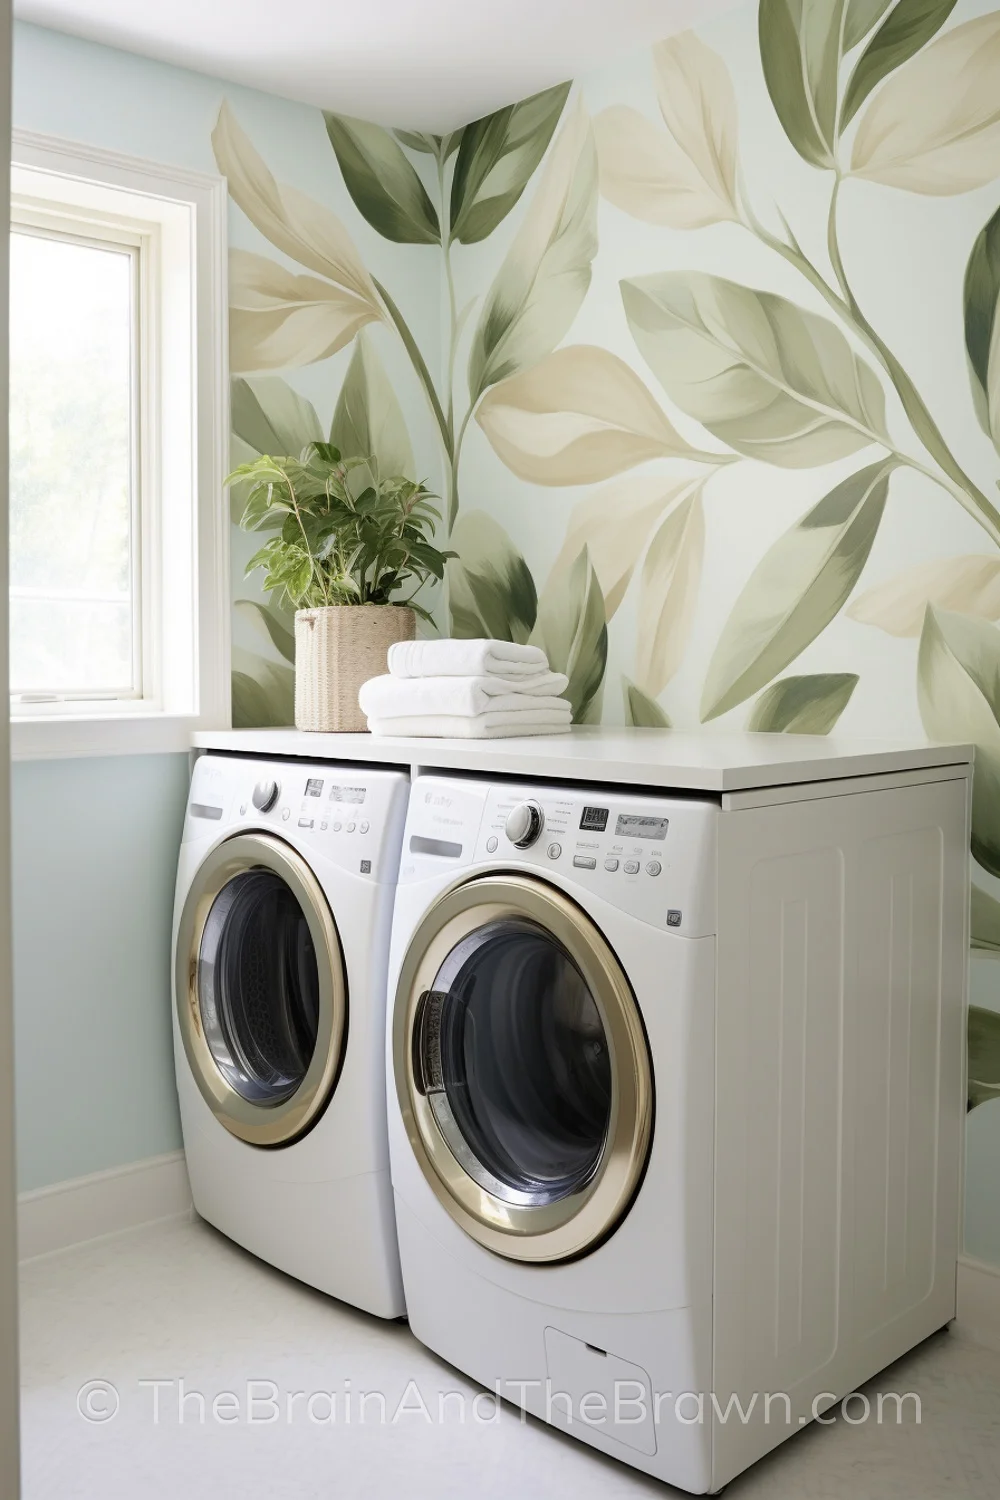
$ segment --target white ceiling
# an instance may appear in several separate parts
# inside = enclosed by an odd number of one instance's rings
[[[415,129],[445,131],[599,64],[608,58],[730,7],[742,0],[15,0],[15,14],[21,19],[337,111]]]

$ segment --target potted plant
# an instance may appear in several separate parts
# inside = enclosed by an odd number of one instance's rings
[[[440,515],[426,486],[402,477],[380,478],[374,459],[344,459],[333,444],[313,441],[298,458],[263,456],[234,470],[225,483],[246,485],[246,502],[241,524],[246,530],[277,532],[247,563],[246,574],[264,570],[263,588],[295,613],[295,722],[299,730],[364,731],[367,723],[358,706],[358,689],[366,679],[385,671],[389,645],[415,637],[415,614],[431,622],[431,616],[413,597],[431,577],[442,580],[446,561],[456,554],[436,548],[430,539]],[[397,591],[412,586],[403,598]]]

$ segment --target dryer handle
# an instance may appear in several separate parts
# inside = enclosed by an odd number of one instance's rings
[[[441,1022],[443,1007],[448,994],[428,989],[420,995],[415,1009],[412,1030],[411,1066],[415,1086],[422,1095],[443,1091],[444,1085],[441,1051]]]

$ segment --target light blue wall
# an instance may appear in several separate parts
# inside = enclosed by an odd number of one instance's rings
[[[169,963],[173,887],[188,775],[187,756],[175,754],[18,763],[12,769],[12,829],[16,1072],[19,1187],[26,1190],[176,1149],[180,1142],[171,1048]]]

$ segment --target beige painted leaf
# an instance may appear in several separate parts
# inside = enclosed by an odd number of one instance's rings
[[[883,389],[875,372],[853,349],[836,324],[781,297],[702,272],[662,272],[620,283],[628,323],[641,353],[678,407],[738,452],[786,468],[820,466],[878,442],[887,444]]]
[[[602,195],[622,210],[643,221],[686,230],[736,218],[737,112],[735,95],[726,66],[718,56],[689,30],[659,43],[652,50],[659,102],[666,133],[630,106],[615,105],[599,113],[594,120]]]
[[[890,76],[864,109],[853,145],[851,167],[853,175],[925,195],[953,195],[981,187],[996,178],[1000,161],[1000,11],[992,11],[945,32]]]
[[[604,595],[606,616],[609,622],[620,605],[654,526],[665,510],[702,480],[652,473],[626,475],[589,495],[575,506],[570,515],[564,542],[553,566],[552,572],[570,567],[585,545],[588,549]]]
[[[228,103],[224,101],[211,139],[219,171],[227,178],[229,195],[262,234],[280,250],[309,269],[328,278],[370,305],[373,316],[381,316],[373,284],[355,247],[343,224],[329,209],[293,187],[277,182],[237,121]]]
[[[643,565],[639,603],[636,672],[637,684],[653,698],[657,697],[679,668],[688,643],[700,585],[704,552],[705,525],[701,483],[697,483],[664,519],[651,542]]]
[[[971,615],[994,621],[1000,620],[1000,558],[978,554],[929,561],[907,570],[859,595],[847,611],[849,617],[861,623],[872,625],[896,637],[913,638],[920,636],[927,604],[962,614]]]
[[[581,100],[576,100],[553,146],[524,219],[486,296],[472,341],[469,362],[469,386],[473,402],[488,387],[546,357],[566,335],[590,286],[592,260],[597,250],[597,161],[592,126]]]
[[[932,739],[973,743],[976,747],[972,805],[972,854],[990,874],[1000,876],[1000,629],[982,620],[927,606],[918,659],[918,701],[925,730]]]
[[[571,345],[548,356],[525,372],[511,377],[487,392],[475,416],[499,457],[515,475],[530,482],[546,485],[586,484],[609,478],[650,459],[664,457],[683,458],[718,464],[727,456],[706,454],[693,448],[678,433],[639,376],[619,357],[599,346]]]
[[[246,251],[235,250],[230,253],[230,363],[234,374],[296,367],[324,359],[349,343],[363,326],[378,317],[369,303],[331,282],[291,272],[278,263]]]

